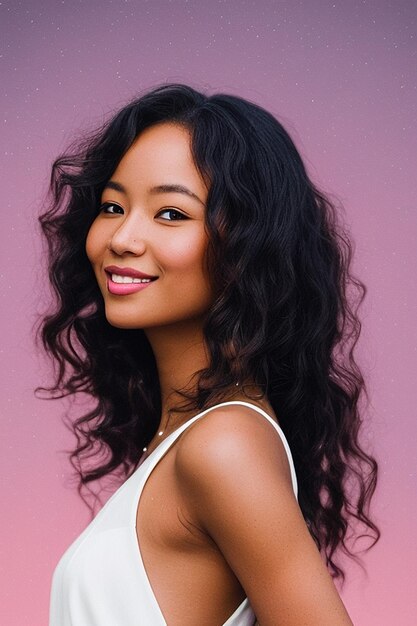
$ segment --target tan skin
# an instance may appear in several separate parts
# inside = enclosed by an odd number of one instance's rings
[[[215,409],[186,429],[150,474],[140,500],[137,517],[137,536],[146,571],[158,603],[168,626],[222,626],[247,595],[261,626],[346,626],[352,623],[307,528],[293,491],[288,460],[280,437],[269,422],[249,408],[235,405]],[[160,427],[165,433],[148,444],[148,455],[170,433],[192,417],[193,413],[176,413],[168,420],[168,408],[178,400],[174,390],[191,386],[193,374],[209,363],[202,332],[205,316],[214,298],[204,262],[208,241],[204,220],[207,188],[192,160],[189,133],[184,127],[164,122],[144,131],[124,156],[110,179],[119,189],[105,188],[101,199],[104,206],[89,231],[86,248],[104,299],[106,316],[110,324],[120,328],[141,328],[146,333],[155,355],[161,387],[162,409]],[[108,292],[105,267],[111,264],[133,268],[158,278],[145,289],[125,297]],[[176,191],[149,191],[161,184],[182,184],[198,198]],[[251,400],[278,421],[267,399]],[[238,388],[234,387],[227,399],[249,400]]]

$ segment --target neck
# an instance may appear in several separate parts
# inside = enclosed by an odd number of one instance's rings
[[[157,434],[157,440],[160,434],[166,436],[173,430],[193,416],[195,411],[182,411],[175,415],[175,407],[182,403],[184,399],[176,390],[191,392],[195,390],[196,381],[194,376],[196,372],[207,367],[209,363],[209,357],[202,330],[202,324],[197,322],[173,326],[146,330],[146,334],[154,354],[158,372],[161,395],[161,416]],[[262,407],[270,414],[274,413],[268,400],[257,386],[249,381],[240,381],[239,386],[231,388],[226,400],[240,400],[249,401]]]
[[[161,395],[161,417],[160,428],[166,429],[169,414],[169,410],[179,404],[183,399],[176,390],[185,390],[190,391],[194,390],[195,382],[193,378],[196,371],[206,368],[209,360],[203,336],[201,323],[189,323],[182,325],[176,325],[174,329],[171,327],[148,329],[146,333],[154,354],[158,372]],[[184,411],[181,415],[181,421],[187,419],[188,414]]]

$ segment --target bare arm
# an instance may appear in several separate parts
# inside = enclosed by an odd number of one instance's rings
[[[228,407],[226,412],[220,407],[189,429],[178,447],[176,469],[196,522],[214,540],[244,588],[261,626],[353,626],[326,567],[308,530],[292,489],[288,461],[280,437],[269,422],[249,409],[238,407]]]

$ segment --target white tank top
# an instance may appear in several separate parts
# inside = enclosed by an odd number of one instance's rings
[[[138,503],[145,484],[153,469],[184,430],[197,420],[215,408],[228,405],[243,405],[253,409],[265,417],[277,431],[281,438],[288,457],[294,492],[297,498],[298,488],[294,465],[289,446],[282,429],[265,411],[250,403],[238,401],[231,401],[215,405],[195,416],[183,424],[158,445],[109,499],[96,516],[62,556],[53,573],[50,600],[49,626],[167,626],[145,570],[140,551],[136,531],[136,519]],[[222,626],[253,626],[257,620],[247,597]]]

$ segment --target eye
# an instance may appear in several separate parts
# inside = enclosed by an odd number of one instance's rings
[[[166,221],[174,221],[185,220],[189,219],[188,217],[179,211],[175,209],[171,208],[167,208],[162,210],[158,213],[156,217],[161,218]]]
[[[123,211],[122,207],[114,203],[108,202],[106,202],[101,205],[99,209],[99,212],[105,212],[103,213],[113,214],[115,213],[114,209],[118,209],[121,211]]]

